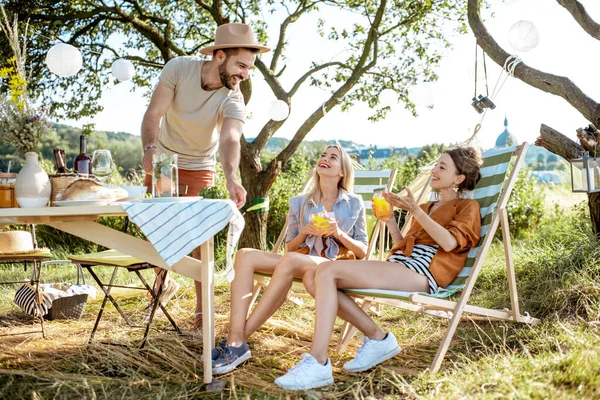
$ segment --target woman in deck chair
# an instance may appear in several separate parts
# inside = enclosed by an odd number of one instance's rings
[[[327,354],[336,316],[340,316],[365,334],[365,342],[358,350],[355,358],[344,364],[344,369],[350,372],[364,371],[398,354],[401,350],[393,334],[382,329],[363,311],[357,303],[338,289],[360,288],[433,293],[440,287],[445,287],[456,277],[464,265],[470,248],[478,244],[481,224],[479,205],[475,200],[460,197],[464,191],[473,190],[480,178],[481,156],[475,149],[462,147],[446,151],[438,160],[432,172],[431,188],[439,193],[439,200],[419,206],[408,188],[406,197],[391,193],[384,193],[385,199],[394,206],[409,211],[413,216],[413,221],[406,237],[402,237],[393,215],[382,219],[388,226],[394,245],[386,261],[348,261],[343,265],[336,261],[321,263],[317,268],[314,288],[307,284],[307,289],[316,298],[316,318],[313,342],[310,354],[304,354],[301,361],[284,375],[275,380],[276,385],[289,390],[302,390],[324,386],[333,382],[331,363]]]
[[[367,246],[366,222],[364,204],[361,197],[351,193],[354,173],[350,157],[340,146],[328,146],[322,153],[318,160],[313,178],[313,188],[309,193],[293,197],[289,200],[288,225],[286,240],[286,254],[282,255],[250,249],[240,249],[237,253],[234,267],[235,277],[231,284],[231,305],[229,331],[227,339],[220,342],[212,352],[213,366],[213,374],[221,374],[229,372],[252,356],[246,340],[256,330],[282,305],[292,285],[294,277],[314,280],[314,273],[319,264],[330,260],[364,258]],[[254,275],[256,271],[273,274],[269,284],[250,316],[246,319],[252,296]],[[311,209],[322,204],[329,217],[323,227],[318,227],[310,218]]]

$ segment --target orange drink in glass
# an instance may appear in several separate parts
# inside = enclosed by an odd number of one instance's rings
[[[376,190],[372,199],[374,206],[374,210],[377,218],[381,218],[388,217],[393,214],[393,209],[392,205],[387,202],[383,196],[383,190]]]

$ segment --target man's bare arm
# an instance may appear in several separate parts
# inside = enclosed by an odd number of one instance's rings
[[[161,119],[165,114],[173,102],[175,91],[167,87],[160,82],[154,91],[147,110],[143,118],[141,130],[142,142],[143,148],[153,145],[157,145]],[[145,171],[149,173],[152,168],[152,155],[159,151],[155,148],[151,148],[144,152],[143,165]]]
[[[239,167],[241,146],[240,141],[242,133],[243,122],[233,118],[225,118],[222,124],[220,135],[219,153],[221,162],[227,182],[227,188],[230,194],[231,199],[236,203],[238,207],[242,207],[246,201],[246,190],[242,187],[237,178],[237,172]]]

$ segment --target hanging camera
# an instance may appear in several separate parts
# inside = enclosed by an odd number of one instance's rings
[[[472,100],[473,100],[471,104],[478,113],[481,114],[486,108],[495,109],[496,107],[492,100],[491,100],[486,96],[479,95],[477,99],[475,96]]]
[[[480,114],[484,112],[485,107],[475,96],[472,100],[474,101],[471,104],[476,111]]]
[[[483,63],[483,71],[485,79],[485,87],[486,95],[477,95],[478,90],[477,85],[478,63],[478,55],[477,57],[478,50],[478,46],[476,43],[475,60],[475,65],[474,70],[475,74],[474,79],[475,93],[471,104],[474,109],[481,115],[486,109],[494,109],[497,107],[494,103],[489,97],[487,74],[486,62],[485,51],[482,55]],[[494,97],[494,93],[492,93],[492,97]]]
[[[492,100],[491,100],[486,96],[479,95],[479,100],[485,107],[486,108],[495,109],[496,107]]]

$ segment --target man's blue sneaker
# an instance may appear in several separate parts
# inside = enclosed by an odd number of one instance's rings
[[[230,372],[237,367],[237,366],[251,358],[251,353],[249,349],[248,344],[244,341],[237,347],[226,345],[222,348],[217,348],[220,354],[216,360],[213,358],[213,364],[212,373],[216,375],[223,374]]]

